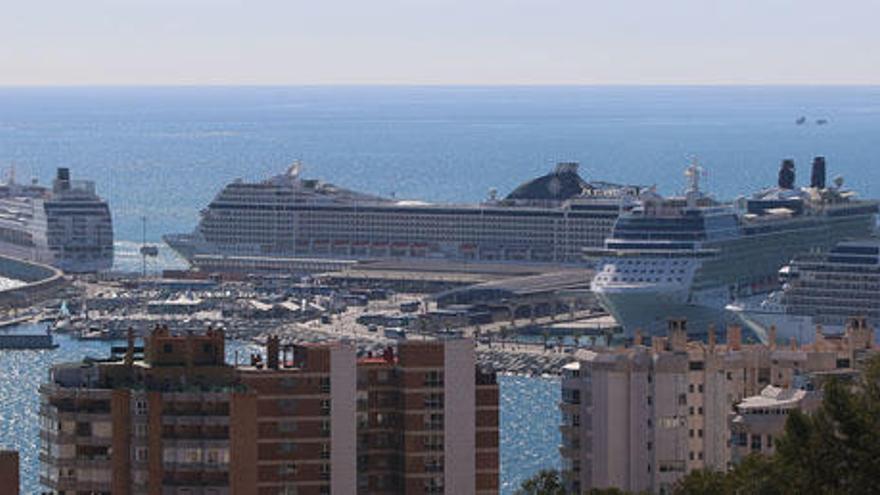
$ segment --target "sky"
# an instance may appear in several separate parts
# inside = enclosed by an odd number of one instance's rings
[[[489,84],[880,84],[880,1],[872,0],[463,0],[4,0],[0,20],[0,85],[132,85]]]

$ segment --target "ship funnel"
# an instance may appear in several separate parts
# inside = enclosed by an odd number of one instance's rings
[[[53,189],[56,191],[66,191],[70,189],[70,173],[69,169],[65,167],[57,168],[56,180],[54,181],[54,185]]]
[[[824,189],[826,186],[826,165],[825,158],[821,156],[818,156],[814,158],[812,165],[811,182],[811,188]]]
[[[579,163],[575,162],[560,162],[556,164],[555,173],[556,175],[569,174],[574,174],[578,173]]]
[[[778,186],[783,189],[794,189],[795,177],[795,164],[793,159],[784,159],[781,165],[778,178]]]

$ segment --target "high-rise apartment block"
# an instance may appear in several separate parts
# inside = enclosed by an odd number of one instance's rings
[[[745,397],[756,396],[769,385],[792,388],[801,376],[816,372],[852,368],[869,353],[875,352],[873,333],[861,318],[850,321],[845,335],[833,338],[824,336],[817,330],[816,343],[804,347],[792,346],[777,347],[772,330],[768,344],[742,344],[741,328],[729,327],[725,344],[716,344],[714,331],[709,331],[708,342],[687,342],[686,320],[671,320],[667,337],[654,337],[651,347],[643,345],[638,335],[632,347],[595,352],[580,352],[578,360],[563,369],[561,412],[562,454],[566,487],[571,493],[581,493],[593,488],[615,487],[634,492],[668,493],[676,481],[689,471],[701,468],[725,470],[731,462],[729,417],[735,405]]]
[[[477,369],[471,340],[406,342],[376,358],[357,359],[355,348],[344,344],[282,346],[276,336],[268,339],[266,356],[251,355],[246,367],[226,363],[223,330],[211,330],[199,335],[174,335],[166,328],[156,328],[145,339],[142,355],[132,339],[109,360],[52,367],[50,382],[41,387],[41,483],[58,494],[226,495],[230,494],[287,495],[377,493],[498,493],[498,390],[494,375]]]
[[[19,455],[17,451],[11,450],[0,450],[0,486],[5,494],[12,495],[19,495],[20,479]]]

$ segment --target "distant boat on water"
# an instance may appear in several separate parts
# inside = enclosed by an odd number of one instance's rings
[[[807,120],[805,116],[800,116],[802,117],[797,118],[795,122],[798,125],[803,125],[806,121]]]
[[[826,125],[828,122],[828,120],[823,118],[819,118],[821,119],[817,119],[815,123],[818,125]]]

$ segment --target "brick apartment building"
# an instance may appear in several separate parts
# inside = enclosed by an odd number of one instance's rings
[[[104,361],[53,366],[50,382],[41,387],[41,482],[57,494],[238,495],[289,495],[379,493],[395,494],[436,493],[498,493],[498,389],[494,374],[478,370],[471,340],[405,342],[379,356],[358,360],[354,348],[345,344],[282,346],[277,338],[269,338],[265,356],[252,356],[247,367],[226,364],[223,330],[210,330],[200,335],[174,335],[166,328],[156,328],[146,339],[141,353],[130,336],[128,345]]]

